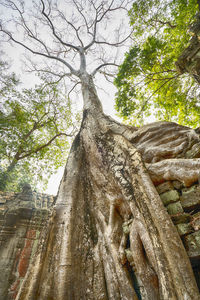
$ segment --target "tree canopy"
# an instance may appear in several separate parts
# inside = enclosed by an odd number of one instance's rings
[[[75,125],[76,117],[72,117],[71,104],[61,92],[59,92],[55,84],[46,86],[42,84],[31,89],[22,89],[18,88],[18,81],[14,74],[9,74],[6,69],[6,63],[1,62],[2,69],[1,78],[1,88],[0,93],[1,97],[0,120],[0,155],[1,159],[0,164],[0,189],[18,190],[20,183],[28,181],[35,186],[37,181],[45,186],[50,175],[61,166],[65,165],[65,160],[69,147],[69,137],[75,133]]]
[[[200,109],[199,96],[200,91],[198,85],[192,77],[188,74],[180,74],[176,68],[175,63],[182,52],[188,45],[191,36],[189,30],[189,25],[195,21],[195,16],[198,11],[198,3],[194,0],[181,0],[159,1],[155,0],[147,1],[143,0],[133,1],[132,9],[129,12],[131,25],[133,29],[133,45],[126,54],[123,64],[120,66],[118,74],[115,80],[115,84],[118,89],[116,97],[116,109],[125,120],[129,120],[135,124],[139,124],[143,123],[146,117],[153,116],[158,120],[175,121],[181,124],[195,126],[199,124]]]

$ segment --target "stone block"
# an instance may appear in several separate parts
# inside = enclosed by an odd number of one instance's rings
[[[200,257],[200,231],[197,231],[197,232],[190,234],[186,236],[185,235],[184,242],[185,246],[187,251],[190,258],[193,258]]]
[[[183,209],[179,200],[178,202],[172,203],[167,206],[167,210],[170,215],[175,215],[179,213],[182,213],[183,211]]]
[[[6,210],[5,206],[1,207],[0,208],[0,223],[2,219],[3,221],[4,217],[5,213],[6,215],[7,208]]]
[[[172,220],[175,225],[177,224],[184,223],[189,223],[191,220],[191,215],[187,213],[179,213],[175,215],[173,215],[171,216]]]
[[[6,202],[6,197],[0,196],[0,204],[5,204]]]
[[[173,185],[172,185],[171,181],[167,181],[163,183],[162,183],[157,186],[156,185],[156,189],[158,193],[159,194],[160,194],[164,193],[173,189]]]
[[[190,223],[179,223],[181,224],[177,224],[176,227],[179,234],[181,236],[188,234],[194,231],[193,230],[193,229]]]
[[[195,191],[197,187],[197,185],[194,185],[188,188],[183,188],[182,191],[182,195],[184,196],[190,194],[190,193]]]
[[[177,180],[176,180],[172,182],[174,188],[178,190],[179,190],[184,187],[183,183]]]
[[[191,224],[195,231],[200,230],[200,212],[197,213],[193,215],[192,214],[192,219]]]
[[[27,200],[23,201],[20,201],[19,206],[19,208],[31,208],[29,209],[35,208],[35,204],[33,202],[25,201]]]
[[[160,195],[161,200],[162,200],[164,205],[168,205],[169,204],[177,201],[178,199],[179,201],[179,195],[177,191],[175,190],[170,190],[172,191],[168,191]]]
[[[188,189],[183,189],[182,192],[181,200],[181,204],[185,211],[189,211],[199,207],[200,209],[200,186],[195,185]]]
[[[49,197],[49,202],[52,203],[54,202],[54,197],[52,196]]]

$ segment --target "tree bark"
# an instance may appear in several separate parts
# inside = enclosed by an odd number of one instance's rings
[[[200,142],[199,134],[193,130],[173,123],[163,122],[154,123],[140,128],[135,128],[119,124],[104,114],[93,84],[91,76],[82,76],[82,90],[84,101],[83,119],[80,131],[73,143],[59,191],[53,217],[46,231],[46,237],[38,248],[16,297],[17,300],[65,300],[85,300],[124,300],[139,299],[138,284],[142,299],[151,300],[159,299],[168,300],[183,299],[192,300],[199,299],[199,294],[189,260],[180,238],[153,184],[163,181],[165,177],[179,180],[188,184],[195,181],[199,174],[199,159],[192,159],[193,172],[188,172],[188,160],[184,158],[187,151],[195,144]],[[182,168],[180,172],[176,171],[179,166]]]

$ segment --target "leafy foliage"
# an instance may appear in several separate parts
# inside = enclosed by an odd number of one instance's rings
[[[1,98],[0,117],[0,155],[1,159],[0,164],[0,189],[17,190],[20,182],[30,182],[36,187],[38,182],[42,182],[44,187],[52,173],[54,173],[59,167],[64,165],[69,146],[69,136],[73,135],[75,129],[73,125],[75,119],[72,115],[71,108],[71,103],[59,92],[55,85],[43,87],[39,86],[32,89],[23,89],[21,92],[17,87],[17,81],[12,79],[13,75],[7,77],[7,82],[4,82],[0,91]]]
[[[118,89],[116,97],[116,108],[122,117],[126,120],[135,124],[142,124],[145,118],[151,116],[159,120],[171,120],[185,125],[196,126],[199,122],[200,110],[199,93],[200,93],[198,84],[188,75],[180,75],[175,68],[175,62],[184,49],[186,48],[191,37],[188,31],[189,24],[193,23],[198,9],[197,1],[191,0],[178,0],[162,1],[153,0],[149,1],[141,0],[136,0],[133,4],[130,14],[131,25],[133,28],[133,35],[134,45],[125,56],[124,62],[120,67],[115,83]]]

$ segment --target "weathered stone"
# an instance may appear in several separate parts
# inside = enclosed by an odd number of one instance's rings
[[[6,198],[1,196],[0,197],[0,204],[5,204],[6,202]]]
[[[157,192],[160,194],[164,193],[173,189],[173,185],[172,185],[171,181],[167,181],[163,183],[162,183],[156,187]]]
[[[175,201],[179,200],[179,195],[177,191],[176,190],[173,190],[166,192],[160,195],[161,200],[162,200],[164,205],[168,205],[170,203],[177,202]]]
[[[0,299],[15,299],[16,293],[20,288],[20,284],[23,280],[39,246],[37,245],[44,243],[44,238],[46,238],[48,232],[47,225],[51,216],[51,211],[49,210],[44,213],[39,210],[22,207],[20,207],[20,200],[15,200],[6,211],[6,213],[0,213],[0,218],[1,232],[0,234],[1,250],[4,249],[4,251],[0,251],[0,263],[1,267],[4,271],[0,279]],[[24,206],[30,205],[33,202],[25,201]],[[11,289],[9,288],[11,281],[12,283]],[[8,196],[9,192],[4,194]]]
[[[4,192],[0,191],[0,209],[4,208],[8,206],[9,210],[13,211],[19,208],[19,207],[26,208],[36,208],[47,209],[53,206],[54,197],[53,196],[39,193],[33,192],[30,190],[28,185],[25,193],[21,192],[21,193],[8,192]],[[49,198],[52,201],[48,201]]]
[[[179,234],[181,236],[191,233],[193,230],[193,229],[190,223],[185,223],[187,224],[183,223],[179,223],[181,224],[177,224],[176,227]]]
[[[191,219],[191,215],[187,213],[178,213],[177,215],[173,215],[171,216],[172,220],[175,225],[181,223],[189,223]]]
[[[184,209],[184,210],[189,211],[191,210],[199,207],[200,209],[200,186],[195,185],[188,189],[183,189],[182,192],[181,200],[181,204]]]
[[[191,224],[195,231],[200,230],[200,212],[197,213],[193,215],[192,214],[192,219]]]
[[[183,209],[181,205],[180,201],[173,203],[168,205],[167,208],[168,213],[171,215],[175,215],[179,213],[182,213],[183,211]]]
[[[194,192],[196,189],[197,185],[194,185],[188,188],[184,188],[183,187],[182,192],[183,197],[185,195],[186,196],[192,192]]]
[[[185,246],[187,251],[190,258],[195,258],[200,257],[200,231],[197,231],[197,232],[187,235],[184,239]]]
[[[31,185],[29,183],[25,183],[23,184],[22,185],[22,193],[31,193],[32,191]]]
[[[175,189],[180,190],[182,187],[183,189],[184,184],[183,186],[183,183],[177,180],[173,181],[172,182],[172,183]]]
[[[34,202],[30,201],[22,200],[24,201],[20,201],[19,206],[19,207],[26,208],[35,208],[35,206]]]

